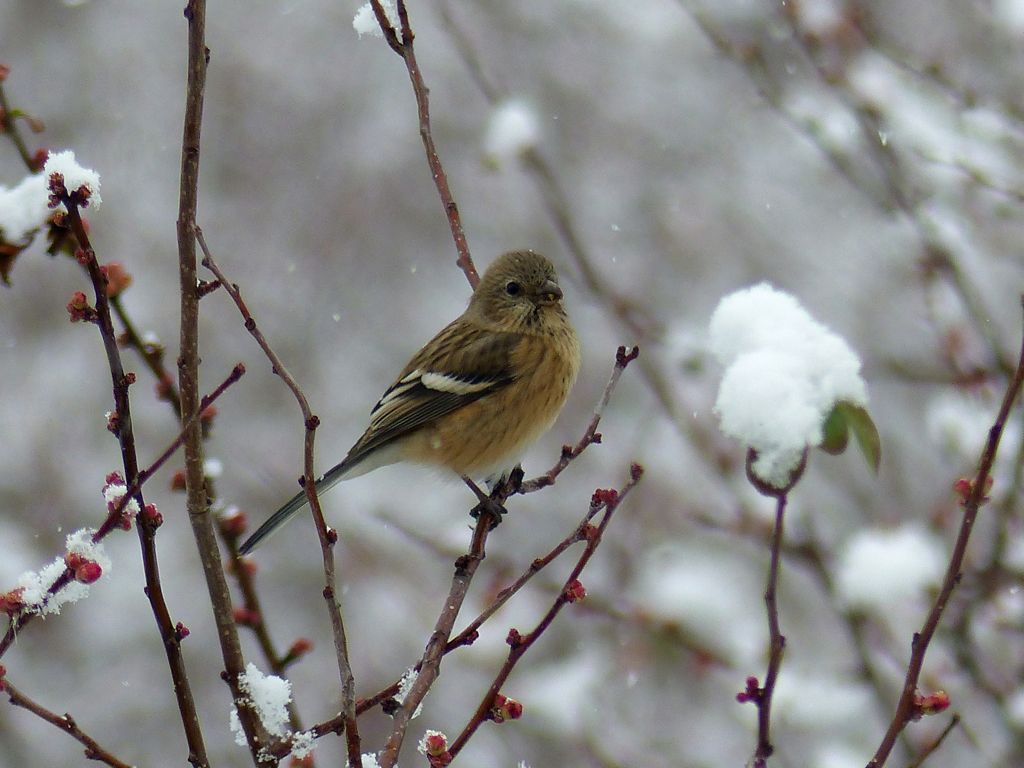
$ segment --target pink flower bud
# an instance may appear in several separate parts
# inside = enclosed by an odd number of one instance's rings
[[[578,602],[582,600],[586,597],[586,591],[580,580],[575,580],[566,586],[564,593],[567,602],[572,603]]]
[[[86,584],[91,584],[98,580],[102,574],[102,568],[96,561],[86,561],[75,569],[75,578],[79,583]]]

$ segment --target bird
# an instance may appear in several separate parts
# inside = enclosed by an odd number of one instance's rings
[[[528,249],[501,254],[485,271],[464,313],[447,325],[418,351],[372,409],[368,427],[340,462],[314,482],[319,494],[341,482],[387,465],[405,461],[445,469],[467,480],[482,478],[493,484],[505,477],[517,466],[524,452],[553,425],[575,382],[580,366],[580,344],[562,303],[563,296],[553,264],[545,257]],[[239,548],[242,555],[250,553],[304,507],[308,500],[302,490],[262,524]]]

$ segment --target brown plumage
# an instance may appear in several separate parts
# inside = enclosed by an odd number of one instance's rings
[[[552,426],[576,379],[580,358],[578,340],[565,313],[554,267],[546,258],[531,251],[515,251],[501,255],[488,267],[465,312],[442,330],[416,354],[371,411],[370,425],[343,460],[315,482],[319,493],[327,490],[339,481],[403,460],[440,467],[465,477],[495,479],[515,467],[524,451]],[[307,499],[302,491],[278,511],[242,545],[243,554],[249,552],[303,507]]]

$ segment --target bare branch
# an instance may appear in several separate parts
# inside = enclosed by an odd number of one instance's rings
[[[180,301],[180,352],[178,362],[182,420],[200,412],[198,330],[199,298],[196,267],[195,228],[198,193],[200,142],[207,62],[209,54],[205,41],[206,0],[189,0],[185,10],[188,27],[188,59],[177,227]],[[211,513],[204,469],[204,448],[200,424],[194,420],[184,431],[184,456],[188,514],[207,584],[226,672],[225,679],[231,689],[254,762],[268,766],[268,761],[259,759],[261,748],[268,736],[254,709],[248,704],[240,685],[240,677],[244,671],[244,661],[234,620],[230,594],[223,568]],[[195,762],[208,763],[204,750],[193,755]]]
[[[325,580],[323,594],[329,613],[342,687],[342,713],[344,720],[350,765],[358,766],[361,755],[355,708],[355,682],[348,656],[348,647],[341,606],[337,596],[337,581],[333,550],[337,534],[327,526],[315,487],[314,455],[315,435],[320,420],[312,412],[308,400],[297,383],[268,343],[245,304],[238,285],[231,282],[215,262],[200,228],[196,226],[196,237],[204,254],[203,265],[212,272],[236,305],[244,321],[245,326],[272,364],[274,371],[292,392],[301,410],[305,427],[303,486],[309,500],[321,545]]]
[[[422,658],[417,665],[418,673],[415,682],[403,701],[401,706],[393,715],[392,732],[379,758],[381,768],[391,768],[396,764],[408,725],[414,713],[438,675],[441,659],[447,651],[449,639],[475,573],[485,556],[484,547],[493,522],[489,514],[479,514],[469,552],[455,562],[455,570],[450,590]]]
[[[458,254],[457,262],[474,290],[479,283],[480,278],[472,259],[461,220],[461,216],[433,141],[429,113],[428,90],[417,62],[413,45],[414,35],[410,25],[404,0],[396,0],[401,26],[401,41],[386,15],[378,0],[371,0],[371,5],[388,44],[405,62],[416,98],[419,129],[432,175],[446,213]]]
[[[34,160],[18,129],[15,114],[11,109],[3,87],[3,79],[0,77],[0,130],[11,139],[27,169],[35,173],[40,169],[35,166]]]
[[[565,605],[578,599],[574,588],[583,570],[595,552],[614,513],[625,497],[639,482],[644,470],[637,464],[632,464],[630,471],[630,478],[620,491],[596,491],[592,498],[591,507],[595,513],[603,507],[605,511],[600,523],[587,530],[587,546],[566,580],[563,588],[549,610],[532,631],[525,635],[521,635],[513,629],[509,636],[510,649],[507,659],[488,690],[470,721],[451,745],[449,751],[454,758],[483,722],[491,718],[491,711],[503,685],[518,662],[526,652],[544,633]]]
[[[913,634],[911,656],[901,696],[889,727],[867,768],[881,768],[885,763],[899,734],[914,717],[918,695],[918,683],[927,650],[949,601],[961,578],[967,547],[979,508],[984,501],[988,481],[1007,419],[1024,383],[1024,343],[1022,347],[1015,374],[1007,387],[998,415],[989,433],[970,492],[964,503],[964,510],[959,532],[941,589],[920,632]]]
[[[553,484],[562,471],[590,445],[601,442],[601,435],[596,431],[621,374],[629,364],[639,356],[640,348],[635,346],[627,352],[625,345],[617,349],[615,367],[581,440],[574,446],[564,446],[559,461],[545,474],[521,484],[518,492],[524,494],[533,492]]]
[[[0,685],[0,689],[8,695],[10,703],[16,706],[21,707],[54,725],[82,744],[85,748],[85,755],[88,759],[98,761],[114,768],[132,768],[129,764],[125,763],[103,748],[93,739],[80,728],[70,714],[58,715],[39,704],[23,694],[9,682],[5,677]]]

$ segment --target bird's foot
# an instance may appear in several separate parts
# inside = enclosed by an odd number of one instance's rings
[[[506,508],[499,502],[488,496],[484,496],[476,506],[471,510],[470,514],[474,519],[478,519],[481,514],[487,514],[491,519],[490,530],[496,528],[502,522],[502,516],[507,513]]]

